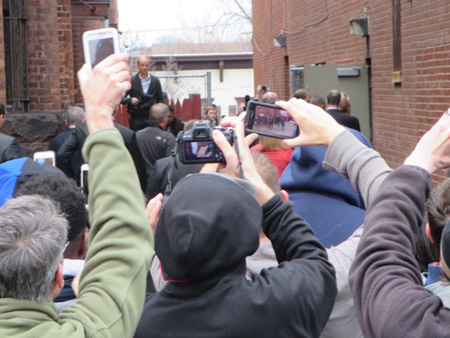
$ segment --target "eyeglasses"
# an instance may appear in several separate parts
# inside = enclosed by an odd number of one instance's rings
[[[63,251],[63,253],[64,253],[70,243],[70,241],[66,241]]]

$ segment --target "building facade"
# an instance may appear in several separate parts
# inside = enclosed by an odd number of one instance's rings
[[[0,4],[1,8],[0,33],[0,100],[7,105],[8,113],[3,132],[18,137],[25,155],[31,155],[34,151],[46,149],[47,142],[62,130],[63,111],[70,106],[82,104],[76,77],[76,73],[83,63],[84,58],[82,50],[82,35],[84,31],[110,26],[117,27],[118,18],[117,7],[117,0],[90,1],[72,0],[3,0]]]
[[[374,147],[392,167],[398,167],[412,150],[419,139],[450,105],[450,4],[447,0],[423,1],[386,0],[372,1],[363,0],[327,1],[302,0],[298,1],[253,1],[253,41],[255,84],[267,84],[282,98],[288,99],[296,88],[305,88],[324,97],[329,90],[336,88],[346,91],[351,100],[353,114],[360,119],[363,133],[372,140]],[[350,34],[350,23],[351,19],[359,28],[363,28],[366,21],[368,30],[362,35]],[[446,173],[440,171],[435,180],[442,180]]]

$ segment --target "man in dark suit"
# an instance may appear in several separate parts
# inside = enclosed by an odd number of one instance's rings
[[[69,128],[57,136],[50,142],[48,149],[53,150],[56,154],[61,146],[65,141],[73,132],[78,123],[85,121],[85,113],[83,109],[79,107],[70,107],[67,111],[66,116],[64,120],[64,124]]]
[[[12,137],[2,133],[0,133],[0,163],[2,163],[14,159],[21,158],[22,156],[21,152],[20,147],[16,139]],[[0,101],[0,129],[3,127],[6,113],[4,104]]]
[[[327,107],[326,111],[340,124],[346,127],[354,129],[360,132],[361,131],[360,126],[359,120],[355,117],[350,115],[344,114],[339,108],[340,103],[341,99],[341,95],[340,91],[336,90],[331,90],[327,95]]]
[[[146,56],[141,56],[138,60],[137,65],[139,70],[137,74],[133,75],[131,79],[132,88],[127,92],[125,97],[121,103],[127,105],[129,113],[131,117],[129,121],[130,127],[132,130],[137,131],[145,128],[149,125],[148,118],[150,109],[154,104],[163,102],[163,96],[161,84],[158,78],[152,75],[148,72],[150,65],[150,59]]]
[[[62,170],[67,176],[73,178],[79,183],[80,179],[80,171],[81,165],[85,163],[82,153],[82,149],[85,141],[89,134],[86,122],[83,122],[78,124],[73,132],[60,148],[57,154],[56,163],[58,168]],[[114,121],[114,125],[123,137],[125,145],[133,159],[140,182],[142,191],[146,192],[147,175],[143,157],[138,145],[135,132]]]

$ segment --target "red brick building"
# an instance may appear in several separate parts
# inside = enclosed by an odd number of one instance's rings
[[[365,0],[325,1],[308,0],[298,1],[262,1],[253,1],[253,32],[255,84],[267,84],[284,99],[290,98],[292,90],[303,87],[322,96],[335,87],[345,90],[350,96],[352,104],[357,102],[354,115],[362,120],[364,134],[371,138],[374,146],[393,168],[398,166],[413,148],[419,138],[450,105],[450,2],[443,0],[426,1],[404,0],[387,0],[369,1]],[[349,19],[368,18],[369,38],[350,34]],[[274,37],[281,35],[285,37],[285,47],[281,38],[281,47],[274,46]]]
[[[101,28],[105,25],[118,26],[117,0],[90,1],[74,0],[3,0],[0,4],[1,9],[0,32],[0,100],[8,105],[7,122],[3,131],[18,138],[26,155],[46,147],[46,143],[62,128],[62,114],[67,107],[82,103],[76,80],[76,73],[83,63],[82,40],[82,33],[87,30]]]

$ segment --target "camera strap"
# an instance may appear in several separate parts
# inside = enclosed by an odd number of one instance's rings
[[[171,162],[168,174],[168,180],[164,194],[164,196],[170,196],[172,188],[172,181],[173,171],[177,166],[176,160],[177,156],[177,150],[178,142],[177,144],[176,142],[175,147],[172,151],[171,158]]]
[[[242,158],[240,154],[238,142],[237,137],[235,133],[233,133],[233,142],[235,146],[235,150],[238,158],[238,162],[239,174],[241,179],[244,179],[244,174],[242,166]]]

